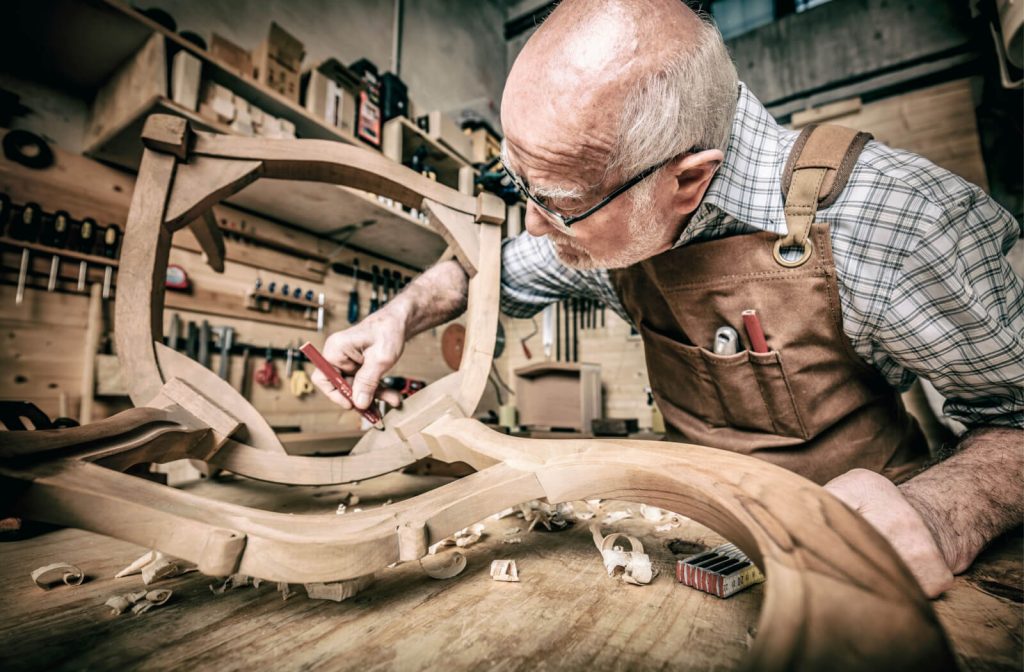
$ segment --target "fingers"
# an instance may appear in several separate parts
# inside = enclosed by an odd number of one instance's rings
[[[310,377],[315,386],[329,398],[334,403],[347,410],[352,408],[352,404],[339,392],[321,371],[317,368]]]
[[[384,374],[395,362],[371,348],[364,353],[365,358],[363,364],[356,373],[352,384],[355,406],[360,409],[367,408],[373,398],[380,380]]]

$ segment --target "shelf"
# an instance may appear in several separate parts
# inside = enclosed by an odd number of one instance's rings
[[[260,179],[225,201],[230,204],[329,238],[335,238],[346,245],[422,270],[435,262],[446,248],[444,241],[432,228],[396,207],[385,206],[364,192],[329,184],[283,180]],[[186,118],[199,130],[233,134],[230,128],[201,116],[163,97],[157,97],[140,106],[121,127],[114,128],[85,149],[85,155],[137,172],[143,150],[141,135],[145,119],[152,113],[174,114]]]
[[[422,145],[427,147],[426,161],[436,170],[438,181],[455,189],[459,188],[459,174],[462,169],[474,170],[470,164],[425,133],[411,121],[405,117],[395,117],[384,124],[382,151],[388,158],[408,166],[414,154]]]

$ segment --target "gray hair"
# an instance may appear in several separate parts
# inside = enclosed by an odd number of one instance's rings
[[[738,76],[722,37],[708,15],[702,15],[694,40],[681,48],[659,68],[641,78],[625,97],[618,132],[618,139],[606,170],[627,177],[634,175],[646,168],[692,148],[726,150],[738,95]]]

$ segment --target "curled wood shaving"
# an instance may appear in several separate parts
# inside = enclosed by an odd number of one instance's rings
[[[610,512],[604,519],[602,522],[603,525],[609,525],[616,522],[633,517],[633,512],[630,508],[625,510],[622,510]]]
[[[540,500],[533,500],[519,506],[525,522],[529,523],[527,531],[532,531],[539,524],[543,525],[548,531],[560,531],[569,527],[573,518],[573,510],[571,504],[563,504],[556,507]]]
[[[169,601],[173,593],[170,589],[157,589],[149,591],[135,591],[112,597],[106,601],[105,605],[111,608],[113,615],[121,615],[130,609],[133,614],[140,615],[155,607],[164,605]]]
[[[304,584],[309,599],[320,599],[340,602],[356,595],[374,581],[374,574],[369,574],[352,579],[335,582],[319,583],[310,583]]]
[[[491,580],[506,582],[520,582],[517,566],[515,560],[502,559],[492,561],[490,571]]]
[[[502,543],[507,544],[518,544],[522,541],[521,537],[515,536],[517,537],[507,537],[502,540]]]
[[[283,601],[287,601],[291,597],[297,593],[291,590],[290,584],[286,582],[277,582],[277,588],[278,592],[281,592]]]
[[[601,533],[599,524],[595,523],[590,527],[595,544],[602,555],[603,561],[609,576],[620,576],[623,582],[635,585],[645,585],[651,582],[657,574],[651,563],[649,556],[644,553],[643,545],[637,538],[620,533],[613,533],[603,537]],[[629,542],[631,550],[627,551],[624,547],[615,544],[620,538]]]
[[[75,566],[65,562],[57,562],[38,568],[31,573],[31,577],[33,581],[37,586],[46,590],[50,589],[55,584],[62,582],[66,585],[75,586],[82,584],[84,580],[85,576],[81,569]]]
[[[460,552],[456,551],[438,555],[429,555],[425,556],[419,560],[421,567],[426,574],[432,578],[437,579],[447,579],[455,577],[463,571],[467,565],[467,561],[464,555]]]

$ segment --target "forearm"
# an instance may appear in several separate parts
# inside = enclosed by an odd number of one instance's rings
[[[457,261],[447,260],[434,265],[410,284],[394,299],[388,303],[385,309],[399,317],[406,327],[406,338],[410,338],[425,330],[446,322],[462,314],[466,310],[468,290],[468,276]]]
[[[948,565],[955,575],[966,570],[986,544],[1007,530],[1024,522],[1024,430],[990,426],[973,430],[962,437],[954,455],[919,474],[898,487],[902,494],[922,516],[932,533]]]

